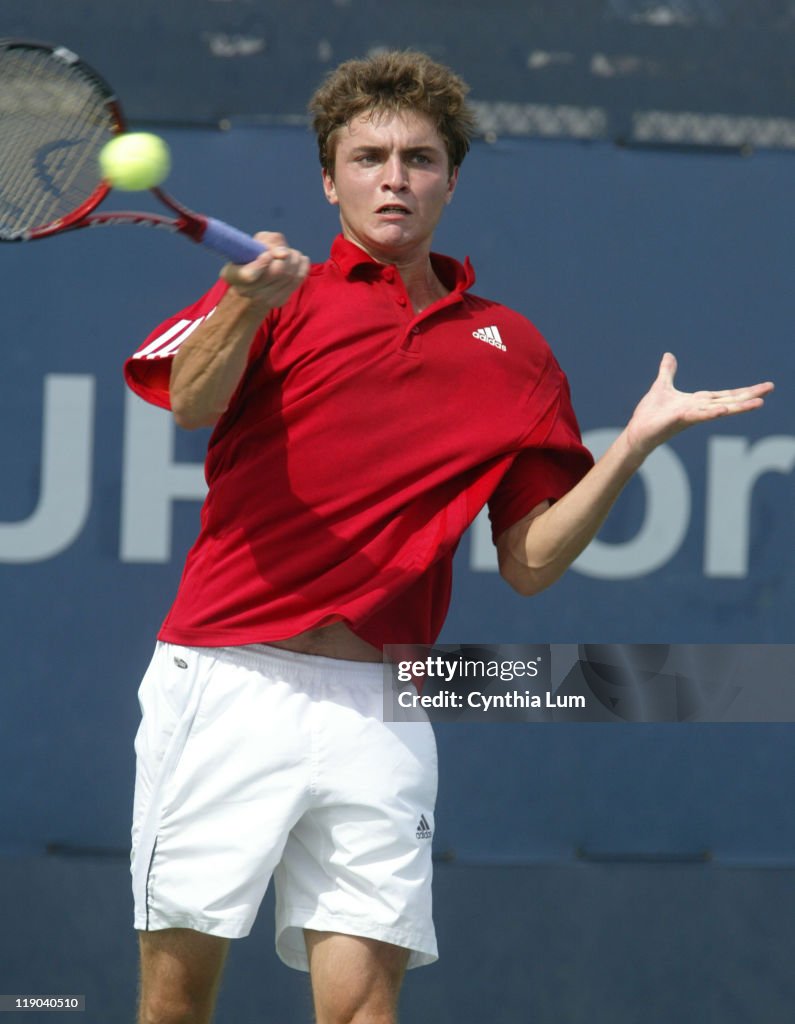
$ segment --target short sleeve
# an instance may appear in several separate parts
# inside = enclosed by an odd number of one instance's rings
[[[124,364],[125,381],[133,391],[148,402],[166,409],[170,408],[169,387],[172,360],[180,346],[200,324],[210,317],[228,288],[224,281],[220,280],[195,303],[166,320],[153,330],[138,349]]]
[[[571,403],[569,387],[565,377],[561,372],[557,400],[544,418],[545,436],[540,441],[536,429],[529,444],[519,452],[489,500],[489,514],[494,542],[507,529],[545,500],[556,501],[571,489],[593,466],[593,456],[582,443],[580,431]]]

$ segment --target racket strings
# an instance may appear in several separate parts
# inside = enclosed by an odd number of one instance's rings
[[[15,55],[6,81],[4,62],[0,67],[0,82],[8,105],[13,104],[8,147],[2,146],[11,164],[9,176],[0,173],[0,184],[5,195],[7,180],[9,198],[18,211],[25,211],[21,228],[56,219],[87,199],[96,188],[98,176],[91,159],[106,136],[107,116],[98,134],[94,113],[98,103],[96,93],[89,84],[52,59],[36,51],[23,51]],[[98,135],[99,145],[90,145]]]
[[[86,203],[99,189],[101,184],[97,161],[99,150],[112,135],[115,122],[104,93],[73,66],[43,50],[17,48],[0,51],[0,237],[7,239],[22,237],[32,229],[60,219]]]

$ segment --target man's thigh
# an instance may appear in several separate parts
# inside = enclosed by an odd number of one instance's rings
[[[304,932],[311,977],[317,1024],[365,1021],[369,1024],[392,1024],[397,1020],[398,999],[409,956],[408,949],[371,939],[338,933],[308,930]]]
[[[153,1020],[166,1022],[188,1020],[201,1024],[210,1021],[230,940],[187,929],[174,928],[148,932],[139,932],[140,960],[140,995],[139,1020],[144,1023]]]
[[[410,950],[409,968],[431,963],[438,957],[432,917],[432,840],[436,786],[436,747],[430,725],[381,723],[376,716],[383,706],[382,682],[373,695],[372,715],[343,707],[325,711],[317,750],[316,803],[292,828],[274,875],[276,894],[277,951],[286,964],[301,969],[308,969],[304,930],[353,935]]]
[[[182,928],[234,938],[248,934],[292,826],[306,808],[310,780],[308,757],[307,699],[298,689],[262,673],[258,659],[245,649],[195,649],[160,643],[139,691],[142,718],[136,739],[137,755],[132,868],[136,927],[144,932]]]

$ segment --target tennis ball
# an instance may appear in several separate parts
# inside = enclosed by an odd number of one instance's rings
[[[170,170],[170,154],[167,144],[158,135],[143,133],[123,133],[104,145],[99,154],[99,165],[102,178],[117,189],[128,191],[146,190],[155,187],[164,181]]]

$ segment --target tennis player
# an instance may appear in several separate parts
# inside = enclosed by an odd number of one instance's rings
[[[271,875],[276,885],[276,950],[287,965],[309,971],[319,1024],[393,1024],[404,970],[436,960],[430,886],[437,756],[430,727],[382,722],[381,648],[387,643],[433,643],[447,613],[455,545],[485,503],[489,507],[501,574],[514,589],[529,596],[554,582],[593,537],[623,486],[652,450],[688,425],[756,408],[773,385],[685,395],[674,388],[675,359],[665,354],[657,378],[615,443],[595,465],[580,440],[565,377],[538,331],[518,313],[473,294],[473,267],[431,251],[434,228],[453,197],[474,124],[462,79],[420,53],[389,53],[339,66],[311,100],[326,198],[339,209],[341,231],[326,262],[313,266],[279,234],[262,233],[267,252],[248,266],[227,266],[207,295],[157,328],[125,366],[128,384],[145,399],[170,409],[182,427],[214,426],[205,466],[209,488],[199,532],[142,687],[131,866],[141,953],[140,1022],[209,1022],[230,940],[248,934]]]

